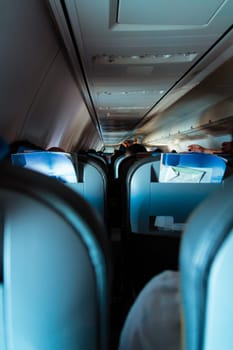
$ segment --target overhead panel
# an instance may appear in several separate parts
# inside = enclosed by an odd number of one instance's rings
[[[224,0],[197,0],[193,1],[185,0],[162,0],[119,0],[119,6],[117,19],[117,23],[122,24],[152,25],[157,26],[164,26],[167,30],[167,26],[181,27],[182,29],[186,29],[194,27],[201,27],[208,25],[222,7],[226,1]],[[202,6],[204,2],[206,6]],[[175,16],[174,13],[174,8],[175,10]]]

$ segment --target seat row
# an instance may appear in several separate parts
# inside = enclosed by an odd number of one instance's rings
[[[82,195],[90,204],[108,227],[112,226],[111,221],[113,214],[109,209],[116,199],[115,215],[124,235],[132,232],[137,233],[167,235],[179,234],[188,216],[199,203],[213,191],[222,185],[219,183],[165,183],[160,181],[161,167],[161,155],[151,155],[137,154],[126,157],[118,169],[119,173],[118,179],[110,179],[102,162],[97,157],[86,154],[76,154],[72,155],[53,152],[30,152],[11,155],[13,164],[39,171],[61,180],[76,192]],[[210,169],[214,172],[210,167],[217,164],[217,170],[226,167],[224,160],[212,155],[199,154],[195,165],[205,165],[205,169]],[[177,159],[196,158],[192,155],[186,154],[183,158],[176,154],[169,154],[172,161],[172,169],[182,169],[177,167]],[[186,160],[179,164],[183,165]]]
[[[0,168],[1,254],[0,307],[0,349],[7,350],[44,349],[42,350],[65,349],[69,350],[78,349],[109,349],[109,321],[111,286],[111,258],[108,239],[105,228],[96,213],[82,196],[55,180],[27,169],[5,165]],[[232,339],[231,325],[233,320],[232,304],[233,280],[231,276],[233,231],[232,201],[233,179],[224,182],[224,187],[210,196],[197,208],[189,219],[182,238],[180,261],[182,307],[184,314],[185,350],[229,349]]]

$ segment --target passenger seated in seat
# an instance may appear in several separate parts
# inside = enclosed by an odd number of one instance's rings
[[[128,147],[127,147],[126,151],[126,155],[130,155],[141,152],[147,152],[146,148],[141,144],[135,143],[133,144]]]
[[[181,339],[180,335],[181,331],[180,312],[179,276],[179,272],[173,271],[165,271],[151,279],[142,290],[131,308],[127,317],[120,336],[119,346],[118,350],[181,350]]]
[[[119,152],[120,150],[122,153],[126,153],[125,152],[127,148],[128,147],[129,147],[131,143],[130,144],[130,140],[124,140],[126,141],[122,142],[119,148]]]

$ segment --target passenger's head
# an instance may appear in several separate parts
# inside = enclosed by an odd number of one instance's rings
[[[158,154],[163,153],[163,150],[161,148],[157,148],[150,153],[154,154]]]
[[[51,147],[47,149],[47,151],[54,152],[65,152],[62,148],[58,147]]]
[[[180,294],[179,285],[180,283],[179,272],[175,271],[165,271],[152,278],[148,283],[147,282],[130,309],[125,321],[120,335],[119,350],[130,350],[141,349],[152,350],[157,349],[168,350],[177,350],[181,349],[181,339],[180,302]]]
[[[130,140],[127,140],[123,141],[120,145],[119,150],[123,152],[127,151],[126,150],[130,145]]]
[[[146,149],[143,145],[139,144],[135,144],[137,143],[133,144],[128,147],[127,146],[126,153],[129,154],[133,154],[141,152],[146,152]]]

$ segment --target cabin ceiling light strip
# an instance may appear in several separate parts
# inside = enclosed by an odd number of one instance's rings
[[[175,53],[159,54],[151,55],[153,54],[135,55],[131,56],[109,55],[104,54],[102,55],[96,55],[92,57],[93,62],[96,64],[144,64],[175,63],[190,62],[194,60],[196,58],[197,54],[196,52],[187,52],[185,53]]]
[[[98,109],[99,110],[113,111],[118,110],[141,110],[148,109],[152,106],[124,106],[126,107],[121,106],[115,107],[111,107],[99,106]]]
[[[125,95],[134,95],[141,94],[145,95],[158,94],[163,94],[164,92],[164,90],[138,90],[133,91],[116,91],[112,92],[108,91],[98,91],[97,94],[99,96],[104,96]]]

